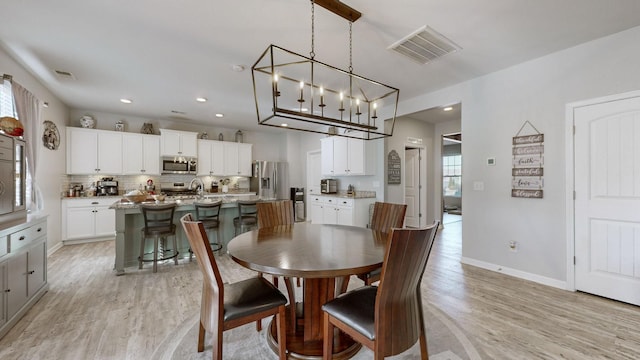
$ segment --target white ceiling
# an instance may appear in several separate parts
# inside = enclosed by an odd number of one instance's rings
[[[98,1],[76,0],[22,0],[1,2],[0,44],[69,107],[158,119],[176,117],[172,110],[186,113],[181,117],[200,123],[231,128],[249,129],[257,127],[250,68],[269,44],[275,44],[307,56],[311,46],[311,13],[309,0],[253,0],[231,1],[199,0],[123,0]],[[400,89],[400,101],[588,41],[640,25],[640,0],[405,0],[343,0],[364,15],[353,24],[353,72]],[[346,70],[349,66],[348,22],[316,5],[315,59]],[[426,65],[419,65],[386,48],[424,25],[429,26],[455,42],[463,49]],[[60,79],[53,70],[69,71],[75,75],[75,80]],[[243,65],[246,71],[233,72],[232,65]],[[134,103],[126,105],[119,102],[119,98],[130,98]],[[194,101],[199,95],[210,100],[205,104]],[[224,119],[215,118],[214,113],[225,113]]]

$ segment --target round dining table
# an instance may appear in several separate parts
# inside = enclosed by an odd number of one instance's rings
[[[296,311],[286,311],[288,318],[294,312],[296,319],[287,319],[287,349],[291,359],[310,359],[322,357],[323,326],[322,305],[336,296],[336,282],[351,275],[367,273],[382,266],[385,250],[387,234],[366,228],[337,225],[315,224],[301,222],[292,224],[254,230],[238,235],[228,243],[228,254],[237,263],[249,269],[278,276],[303,278],[303,299],[291,300],[288,306],[296,306]],[[362,346],[343,333],[336,332],[334,336],[334,359],[347,359],[356,354]],[[273,350],[277,351],[276,329],[272,321],[268,338],[269,344]]]

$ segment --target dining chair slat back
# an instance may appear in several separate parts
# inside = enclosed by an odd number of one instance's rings
[[[382,359],[387,356],[395,355],[407,350],[420,340],[421,359],[426,360],[428,356],[420,285],[435,238],[439,221],[426,228],[420,229],[393,229],[389,235],[379,286],[366,286],[348,292],[325,304],[322,308],[324,312],[324,359],[329,359],[333,344],[333,326],[338,327],[357,341],[373,350],[375,359]]]
[[[294,219],[293,204],[292,200],[284,200],[278,201],[260,202],[256,204],[257,208],[258,226],[260,228],[271,227],[281,225],[290,225],[294,223]]]
[[[203,276],[203,284],[198,341],[198,352],[202,352],[204,348],[205,333],[209,330],[213,335],[213,360],[223,360],[222,352],[223,332],[230,329],[255,321],[259,330],[261,321],[265,317],[276,315],[276,320],[279,356],[280,360],[286,360],[286,337],[285,314],[286,297],[276,288],[262,277],[254,277],[230,284],[224,284],[203,225],[202,221],[193,221],[192,215],[188,212],[180,220]]]
[[[370,227],[372,230],[381,231],[388,233],[393,228],[403,228],[407,205],[405,204],[398,204],[382,202],[375,202],[373,213],[371,220]],[[357,276],[367,285],[370,285],[380,280],[380,268],[365,274],[361,274]]]

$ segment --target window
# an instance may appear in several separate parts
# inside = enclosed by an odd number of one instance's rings
[[[4,80],[0,89],[0,117],[6,117],[4,116],[14,117],[18,118],[14,113],[15,108],[13,103],[13,99],[11,87],[11,82]]]
[[[22,187],[21,181],[25,181],[26,187],[24,195],[21,191],[15,191],[15,206],[21,206],[32,203],[32,179],[27,167],[26,165],[27,160],[24,147],[20,147],[15,150],[21,153],[18,158],[20,159],[25,158],[25,164],[16,163],[15,189],[21,189]],[[11,81],[0,78],[2,81],[0,88],[0,117],[4,117],[6,116],[18,119],[18,117],[14,102],[12,90]],[[21,173],[24,168],[25,173],[21,175]]]
[[[452,155],[450,156],[443,156],[443,196],[461,197],[461,189],[462,155]]]

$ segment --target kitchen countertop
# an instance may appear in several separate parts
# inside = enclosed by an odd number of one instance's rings
[[[347,191],[338,191],[337,193],[327,194],[323,193],[319,194],[314,194],[313,196],[339,197],[342,198],[352,198],[356,199],[367,198],[373,198],[377,197],[375,191],[354,191],[354,194],[348,194]]]
[[[249,194],[249,195],[240,196],[236,193],[231,195],[209,196],[207,196],[203,199],[198,200],[193,196],[189,196],[167,197],[163,202],[156,202],[153,200],[145,201],[141,203],[136,203],[130,202],[125,199],[118,200],[108,208],[117,210],[128,209],[135,209],[139,208],[141,204],[156,204],[160,205],[165,204],[174,203],[179,207],[192,207],[195,202],[201,202],[205,203],[214,201],[211,199],[222,197],[223,208],[235,206],[236,202],[241,198],[244,200],[259,200],[258,196]]]
[[[232,190],[227,193],[223,193],[219,192],[217,193],[205,192],[204,194],[205,198],[225,197],[234,196],[243,196],[241,197],[256,195],[256,192],[237,191],[233,192]],[[68,197],[66,196],[62,197],[62,200],[92,199],[115,199],[124,198],[124,193],[119,195],[97,196]],[[184,195],[184,198],[190,197],[188,198],[195,197],[192,195]],[[166,197],[169,198],[180,198],[178,197]]]

